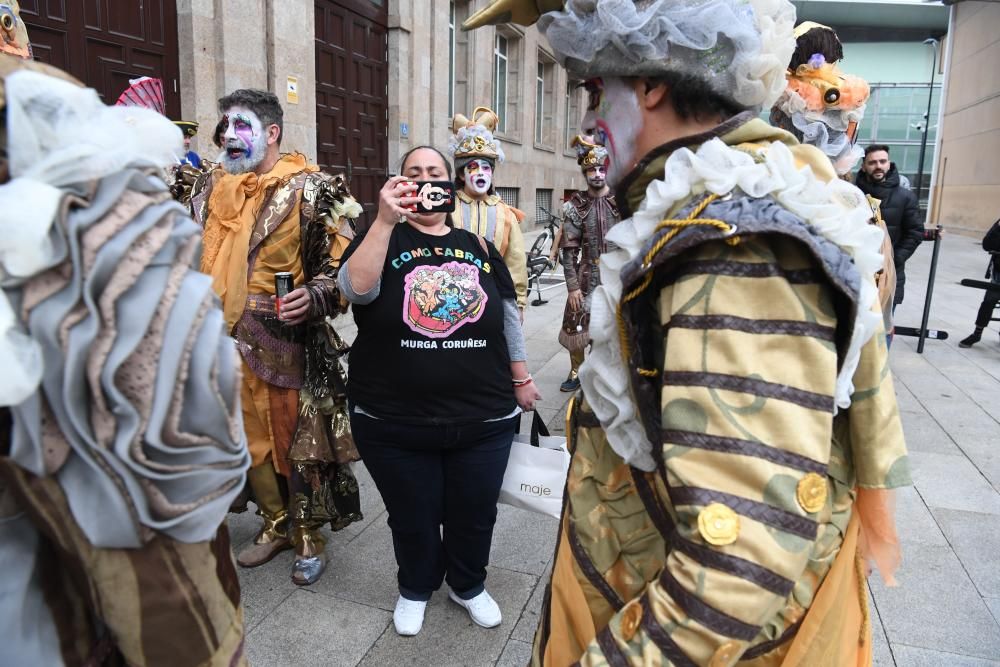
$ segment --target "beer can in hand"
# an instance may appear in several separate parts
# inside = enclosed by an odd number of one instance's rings
[[[276,312],[280,317],[282,299],[294,289],[293,274],[290,272],[278,272],[274,274],[275,284],[275,290]]]

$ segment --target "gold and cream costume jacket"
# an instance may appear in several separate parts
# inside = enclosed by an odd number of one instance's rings
[[[861,496],[910,483],[904,442],[889,370],[885,336],[873,277],[881,264],[879,228],[867,224],[872,212],[860,191],[835,178],[826,157],[744,113],[708,133],[663,146],[646,157],[618,191],[624,219],[608,233],[616,248],[600,258],[602,286],[595,292],[591,324],[593,351],[581,370],[583,393],[572,402],[566,425],[572,460],[553,571],[533,649],[534,665],[800,665],[812,667],[868,664],[871,640],[858,535],[867,527],[857,506]]]
[[[459,189],[456,193],[456,208],[450,217],[454,226],[485,238],[493,243],[501,254],[514,282],[518,307],[522,309],[526,308],[528,283],[526,251],[520,221],[523,217],[523,213],[503,202],[499,195],[492,194],[481,200],[475,200]]]

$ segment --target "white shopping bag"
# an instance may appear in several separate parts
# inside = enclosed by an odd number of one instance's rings
[[[550,436],[539,414],[535,411],[530,435],[515,434],[499,498],[500,503],[559,518],[561,513],[563,492],[570,462],[570,454],[565,450],[566,438]]]

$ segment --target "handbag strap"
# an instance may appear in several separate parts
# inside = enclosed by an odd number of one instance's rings
[[[539,447],[539,436],[548,437],[550,436],[548,429],[538,411],[533,411],[533,416],[530,437],[530,446]],[[514,433],[519,435],[520,431],[520,419],[518,419]]]
[[[539,436],[543,436],[547,437],[550,435],[548,430],[538,411],[537,410],[533,412],[533,417],[530,438],[530,444],[535,447],[539,447]]]

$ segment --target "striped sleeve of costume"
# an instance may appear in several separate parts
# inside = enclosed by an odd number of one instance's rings
[[[528,283],[526,250],[523,235],[518,218],[512,209],[501,202],[498,206],[502,210],[507,222],[508,236],[506,246],[503,252],[504,262],[508,268],[513,279],[518,307],[524,309],[527,304],[527,289]]]
[[[772,627],[797,583],[803,578],[817,534],[819,518],[829,503],[827,469],[830,459],[837,357],[834,342],[836,323],[830,289],[810,254],[797,242],[774,237],[746,237],[734,248],[720,241],[704,244],[679,256],[660,292],[658,306],[663,335],[661,501],[676,526],[663,570],[640,597],[627,602],[581,657],[582,665],[734,665],[767,623]]]

